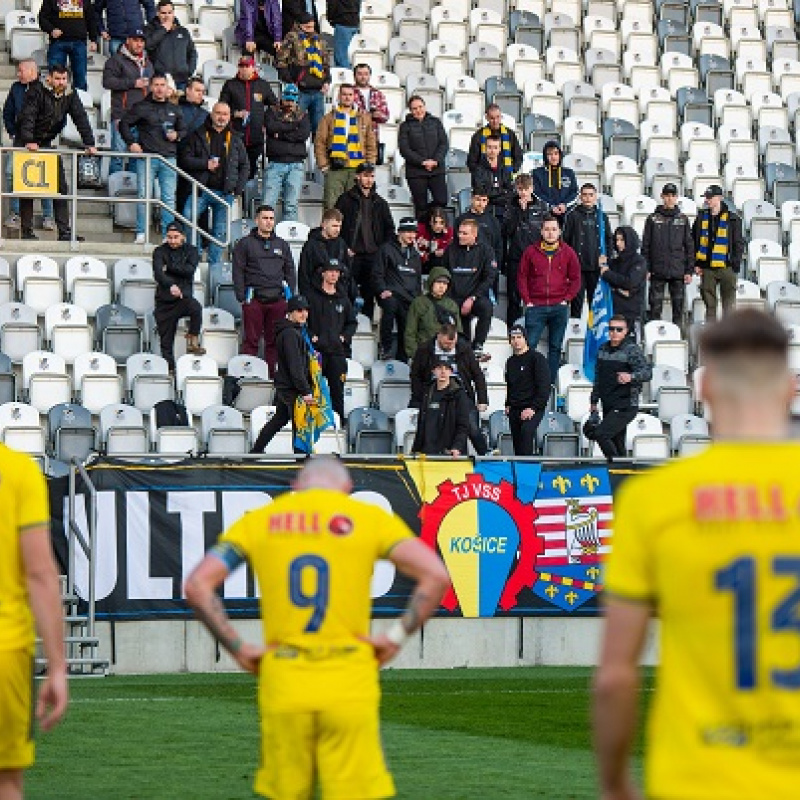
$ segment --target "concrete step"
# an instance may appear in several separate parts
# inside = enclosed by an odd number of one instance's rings
[[[137,257],[150,258],[155,245],[136,245],[132,243],[133,231],[118,235],[129,237],[131,241],[122,241],[115,239],[79,243],[61,242],[51,240],[27,241],[5,238],[0,239],[0,255],[14,263],[19,256],[43,252],[43,241],[45,242],[47,254],[58,260],[65,260],[75,254],[93,256],[110,263],[124,257]],[[152,238],[155,243],[160,243],[158,239]]]

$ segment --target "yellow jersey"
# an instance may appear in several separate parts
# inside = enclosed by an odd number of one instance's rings
[[[34,620],[29,604],[20,544],[22,535],[30,528],[49,524],[50,514],[47,490],[45,480],[36,462],[26,455],[0,444],[0,651],[15,650],[33,646],[35,638]]]
[[[800,786],[800,478],[800,446],[792,443],[719,443],[696,457],[684,459],[625,482],[615,505],[615,531],[605,577],[606,592],[618,598],[652,603],[661,621],[661,650],[656,692],[647,727],[646,786],[649,799],[773,800]]]
[[[270,649],[261,664],[261,697],[273,710],[314,711],[348,703],[377,701],[379,696],[377,662],[368,641],[371,608],[370,585],[375,561],[387,557],[395,545],[414,535],[399,518],[374,505],[354,500],[339,492],[318,489],[285,494],[268,505],[246,514],[222,535],[215,551],[233,568],[229,547],[250,563],[259,585],[264,641]]]

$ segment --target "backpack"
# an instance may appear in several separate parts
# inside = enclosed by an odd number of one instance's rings
[[[156,424],[156,428],[169,427],[188,427],[189,423],[188,417],[185,406],[179,404],[172,400],[167,400],[160,401],[154,405],[153,410],[155,414]]]

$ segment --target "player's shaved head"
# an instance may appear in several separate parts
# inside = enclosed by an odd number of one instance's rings
[[[338,458],[331,456],[318,456],[307,460],[294,482],[295,490],[320,489],[326,489],[348,493],[352,490],[352,481],[348,469]]]

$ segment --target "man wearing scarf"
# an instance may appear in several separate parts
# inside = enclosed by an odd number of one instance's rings
[[[364,163],[374,164],[377,157],[377,146],[371,118],[368,113],[358,111],[354,103],[355,89],[352,84],[342,84],[339,88],[338,105],[322,119],[314,141],[315,156],[318,168],[324,173],[324,206],[325,210],[333,207],[340,195],[352,187],[358,166]]]
[[[543,150],[543,165],[533,170],[532,174],[534,185],[534,192],[535,196],[549,205],[551,214],[556,217],[561,227],[563,227],[566,215],[574,208],[578,201],[578,188],[576,176],[573,170],[563,166],[563,153],[558,143],[553,140],[545,143]]]
[[[706,322],[717,321],[717,288],[721,298],[723,315],[733,310],[736,293],[737,279],[745,245],[742,233],[742,219],[723,201],[723,189],[718,185],[711,185],[704,191],[705,206],[697,215],[693,229],[695,248],[695,271],[701,278],[701,295],[706,307]]]
[[[502,112],[499,106],[495,104],[487,106],[486,115],[487,124],[481,127],[473,134],[468,153],[467,166],[472,175],[486,153],[486,141],[490,135],[499,136],[501,141],[501,163],[510,176],[519,171],[522,165],[523,152],[516,135],[515,131],[502,124]]]

